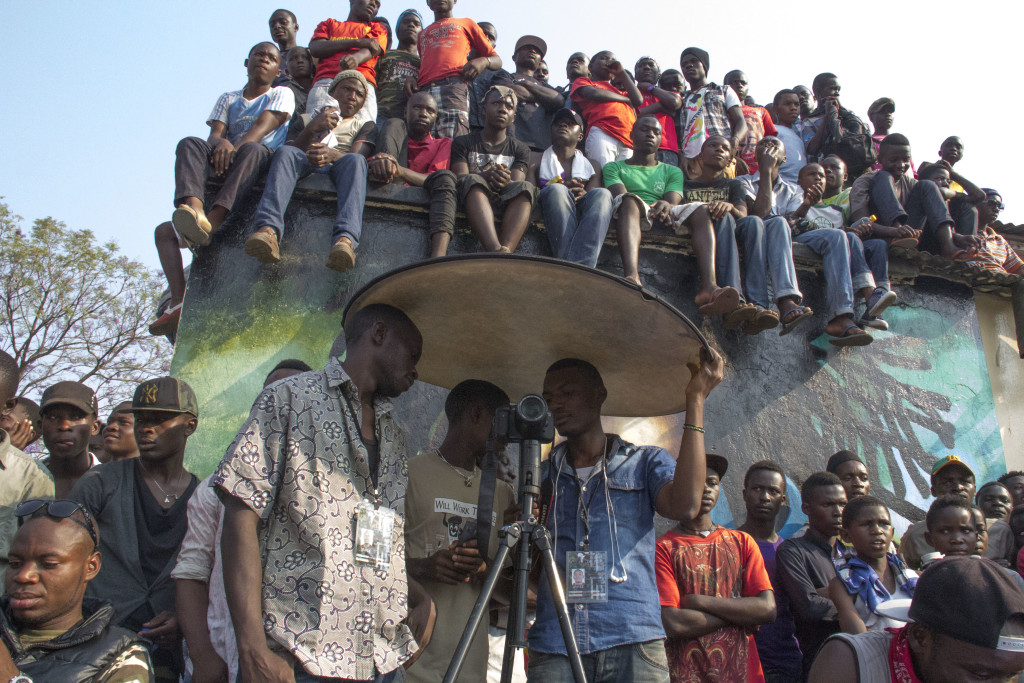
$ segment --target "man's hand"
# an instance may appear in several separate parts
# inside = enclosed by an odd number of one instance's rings
[[[235,683],[229,679],[229,671],[227,666],[223,659],[214,652],[202,657],[197,657],[195,652],[189,652],[193,667],[192,683]]]
[[[734,207],[731,203],[723,200],[714,200],[706,203],[710,217],[714,220],[718,220],[724,217],[732,211]]]
[[[434,601],[426,594],[424,598],[410,608],[406,621],[421,651],[429,644],[429,634],[433,629],[436,618],[436,607]]]
[[[295,683],[294,672],[285,659],[269,650],[266,645],[262,644],[247,652],[239,651],[239,666],[242,680],[248,683]]]
[[[371,180],[384,183],[391,183],[398,171],[398,162],[391,154],[381,153],[371,158],[369,162],[368,174]]]
[[[466,573],[467,577],[472,574],[483,570],[485,564],[478,549],[478,539],[472,539],[461,544],[455,543],[453,549],[452,561],[457,570]]]
[[[650,214],[653,219],[664,224],[670,223],[672,206],[674,206],[667,201],[663,200],[658,200],[651,205]]]
[[[321,137],[334,129],[340,123],[340,114],[338,109],[333,107],[328,107],[323,110],[310,122],[309,127],[314,135]]]
[[[848,231],[852,232],[862,239],[872,234],[874,230],[874,225],[866,221],[860,221],[849,228]]]
[[[306,150],[307,159],[311,165],[317,168],[323,167],[332,164],[344,155],[338,150],[323,143],[314,143]]]
[[[507,507],[503,514],[503,526],[507,526],[519,521],[522,515],[523,508],[521,503],[516,503]],[[534,500],[532,510],[534,518],[539,518],[540,511],[539,506],[536,500]]]
[[[691,363],[687,364],[691,374],[691,378],[685,390],[687,398],[698,397],[702,399],[708,396],[712,389],[720,383],[724,376],[725,360],[719,353],[713,350],[702,349],[700,354],[701,360],[699,366]]]
[[[499,164],[493,164],[483,171],[481,174],[487,182],[491,189],[497,192],[504,188],[511,180],[511,175],[510,171],[506,166]]]
[[[616,60],[607,63],[606,67],[610,76],[610,80],[614,80],[622,75],[624,71],[624,69],[620,61]]]
[[[440,549],[423,561],[424,566],[418,578],[427,578],[451,585],[457,585],[468,581],[468,574],[455,563],[455,551],[457,544],[453,542],[449,547]]]
[[[220,176],[225,174],[229,168],[236,152],[234,145],[225,138],[221,138],[211,155],[210,159],[215,175]]]
[[[586,181],[581,178],[571,178],[564,182],[565,185],[572,195],[574,200],[578,201],[580,199],[586,194]]]
[[[159,614],[149,621],[143,624],[143,628],[139,631],[139,635],[153,642],[162,647],[173,647],[181,636],[176,615],[170,611],[164,611]]]
[[[341,57],[338,64],[341,71],[350,70],[354,70],[359,66],[360,62],[355,58],[354,54],[348,54]]]
[[[784,150],[769,146],[764,146],[758,158],[759,173],[765,178],[770,178],[773,171],[777,170],[783,162],[784,154]]]
[[[408,77],[404,84],[404,91],[407,98],[419,90],[418,82],[417,78],[413,77]]]
[[[823,189],[821,185],[816,185],[804,190],[803,197],[803,203],[808,207],[812,207],[822,200],[823,193]]]
[[[33,426],[31,420],[26,419],[16,423],[8,433],[11,445],[20,450],[24,450],[35,436],[35,431]]]
[[[461,71],[461,75],[462,79],[468,82],[473,80],[479,76],[488,66],[490,62],[488,57],[480,57],[469,61],[465,64]]]

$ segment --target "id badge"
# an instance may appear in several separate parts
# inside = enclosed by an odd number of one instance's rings
[[[607,553],[603,551],[569,551],[566,557],[566,600],[570,603],[581,603],[604,602],[608,601],[608,576],[606,566],[606,559]]]
[[[371,503],[365,501],[359,504],[357,516],[355,560],[358,564],[369,565],[385,571],[390,567],[393,532],[395,521],[395,511],[389,508],[377,508]]]

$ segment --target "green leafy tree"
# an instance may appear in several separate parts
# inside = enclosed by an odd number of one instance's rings
[[[77,380],[95,388],[102,409],[130,397],[137,382],[167,373],[171,354],[169,345],[148,335],[147,318],[152,314],[163,283],[141,263],[121,254],[115,242],[99,243],[90,230],[74,230],[52,218],[37,219],[28,234],[20,228],[22,218],[11,213],[6,203],[0,202],[0,345],[18,361],[21,371],[19,394],[37,398],[48,385],[61,380]]]

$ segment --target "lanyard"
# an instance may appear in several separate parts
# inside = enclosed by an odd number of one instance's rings
[[[596,497],[600,482],[595,483],[591,492],[589,500],[584,503],[583,490],[587,484],[595,479],[596,473],[592,472],[586,483],[581,481],[575,466],[571,465],[573,471],[573,475],[579,500],[578,507],[581,511],[585,529],[584,544],[584,551],[589,551],[590,520],[589,509]],[[607,481],[606,464],[608,452],[611,445],[607,442],[604,456],[600,461],[598,465],[606,490],[607,488]],[[565,457],[568,458],[568,450]]]
[[[370,482],[372,486],[372,494],[369,489],[366,494],[372,496],[375,508],[380,506],[379,469],[383,459],[381,453],[381,441],[379,437],[377,421],[375,417],[374,422],[375,436],[377,436],[377,471],[370,471]],[[369,470],[369,451],[362,436],[360,414],[356,411],[349,398],[342,389],[340,392],[353,416],[357,417],[357,433],[360,443],[367,452],[367,465]]]

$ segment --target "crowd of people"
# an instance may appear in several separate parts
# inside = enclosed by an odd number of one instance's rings
[[[684,388],[686,418],[677,456],[603,432],[601,411],[608,394],[599,368],[580,358],[563,358],[535,379],[560,437],[542,464],[544,510],[522,511],[513,479],[485,492],[482,467],[496,413],[510,398],[499,386],[471,377],[452,388],[444,404],[448,430],[438,447],[410,458],[392,400],[413,387],[424,340],[402,310],[378,303],[354,312],[343,334],[345,354],[319,369],[288,359],[274,367],[214,474],[201,480],[184,466],[185,445],[200,423],[199,401],[189,384],[169,376],[143,382],[102,421],[94,390],[81,382],[56,381],[36,403],[18,395],[19,366],[0,352],[0,567],[5,571],[0,613],[0,681],[203,682],[440,681],[448,667],[488,573],[500,572],[499,589],[466,654],[459,681],[498,680],[508,629],[511,567],[492,567],[500,526],[534,515],[551,533],[557,576],[538,566],[533,575],[527,657],[511,657],[515,679],[544,683],[574,680],[558,609],[563,598],[587,681],[1009,681],[1024,668],[1024,472],[1011,472],[978,488],[970,466],[954,454],[937,459],[931,471],[932,505],[897,542],[891,517],[858,453],[839,451],[799,485],[806,525],[783,540],[788,474],[773,460],[755,461],[742,475],[743,522],[726,529],[712,519],[731,460],[705,450],[705,400],[725,375],[722,356],[706,351]],[[545,40],[528,34],[515,42],[514,73],[501,67],[495,26],[452,16],[455,0],[428,0],[433,22],[409,9],[392,25],[377,15],[379,0],[351,0],[348,18],[318,23],[308,47],[297,45],[297,16],[280,9],[269,18],[271,38],[249,50],[246,86],[217,99],[207,139],[185,137],[177,148],[174,212],[155,232],[173,306],[153,326],[159,332],[175,329],[185,290],[180,248],[204,249],[255,183],[266,177],[245,252],[268,266],[280,260],[288,203],[299,178],[326,173],[337,188],[338,208],[326,266],[342,272],[355,265],[367,183],[405,182],[429,193],[430,256],[445,255],[460,208],[486,252],[514,253],[538,201],[554,256],[593,267],[608,230],[615,225],[625,278],[639,284],[641,234],[657,223],[691,237],[701,279],[699,312],[752,335],[779,326],[784,335],[813,314],[803,303],[793,263],[794,240],[823,255],[831,341],[840,346],[870,343],[868,329],[886,329],[881,312],[896,300],[887,275],[891,247],[929,249],[950,259],[1016,272],[1023,265],[990,228],[1002,206],[998,192],[981,189],[953,169],[964,153],[959,137],[944,141],[936,163],[913,165],[908,138],[892,131],[895,101],[882,97],[869,108],[870,127],[840,103],[838,77],[822,73],[807,87],[781,90],[766,108],[752,103],[743,71],[729,71],[722,86],[708,80],[709,54],[697,47],[683,49],[678,71],[641,56],[630,73],[611,51],[569,57],[564,88],[550,86]],[[48,456],[38,461],[22,452],[39,438]],[[677,524],[657,537],[656,515]]]
[[[517,39],[508,69],[496,51],[497,31],[493,24],[453,16],[454,0],[429,0],[432,21],[413,8],[400,13],[394,26],[378,14],[378,0],[352,1],[345,21],[329,19],[317,24],[308,47],[297,45],[298,21],[293,12],[278,9],[270,18],[271,42],[258,43],[249,51],[245,88],[221,94],[209,116],[210,136],[184,138],[176,149],[174,215],[156,229],[156,244],[170,288],[170,303],[150,328],[154,334],[174,333],[186,289],[180,248],[202,249],[260,178],[266,181],[245,244],[246,253],[266,265],[279,263],[289,229],[286,211],[298,180],[313,173],[328,175],[337,191],[337,212],[325,265],[341,273],[355,266],[367,187],[396,182],[424,188],[429,198],[429,257],[445,256],[460,209],[485,253],[514,253],[538,204],[553,256],[594,267],[609,229],[615,227],[624,278],[639,285],[642,233],[658,225],[690,236],[701,282],[695,304],[703,316],[721,316],[724,328],[754,335],[775,327],[785,335],[814,314],[802,301],[791,243],[800,242],[821,256],[826,289],[825,330],[834,346],[870,345],[873,331],[890,327],[881,314],[897,300],[888,275],[889,250],[923,250],[974,269],[1018,274],[1024,265],[993,227],[1003,206],[999,191],[981,188],[954,170],[965,151],[959,136],[945,139],[934,162],[914,164],[909,138],[894,131],[895,100],[880,96],[867,110],[870,125],[841,103],[839,78],[833,73],[818,73],[810,85],[781,89],[766,106],[755,105],[743,70],[728,71],[721,86],[710,80],[710,54],[696,46],[682,50],[679,69],[663,69],[652,57],[640,56],[631,72],[612,51],[570,55],[564,87],[550,85],[544,38],[528,34]]]
[[[497,570],[499,587],[466,652],[459,681],[499,680],[508,628],[512,566],[492,567],[500,527],[524,518],[512,475],[485,489],[482,468],[496,412],[510,401],[500,386],[470,378],[451,389],[444,403],[447,430],[438,447],[410,458],[392,400],[413,387],[423,342],[416,325],[396,307],[373,303],[354,314],[343,333],[346,354],[318,370],[291,359],[275,366],[215,473],[202,481],[184,467],[184,449],[200,418],[197,396],[186,383],[168,376],[142,382],[103,427],[106,463],[91,450],[90,439],[101,427],[94,391],[83,383],[63,381],[47,388],[38,407],[16,396],[19,370],[14,358],[0,353],[0,398],[5,406],[0,434],[0,549],[5,595],[0,598],[0,675],[13,681],[202,682],[440,681],[448,668],[487,576]],[[721,527],[711,518],[730,469],[729,457],[706,453],[704,404],[724,376],[724,360],[715,352],[704,354],[684,389],[686,418],[677,458],[660,447],[635,445],[603,430],[600,413],[608,395],[599,369],[585,360],[565,357],[536,379],[560,437],[542,464],[541,506],[532,512],[551,533],[557,577],[538,566],[533,575],[527,658],[512,657],[514,680],[540,683],[574,680],[559,617],[559,599],[566,599],[574,641],[589,683],[631,681],[917,681],[1008,681],[1024,669],[1024,474],[1014,470],[977,488],[972,468],[954,454],[937,459],[931,471],[932,505],[897,543],[890,511],[872,492],[870,471],[856,452],[838,451],[800,485],[800,507],[808,523],[784,540],[788,475],[772,459],[755,462],[736,480],[746,510],[735,529]],[[20,451],[39,431],[50,456],[39,462]],[[656,538],[656,515],[677,523]]]

